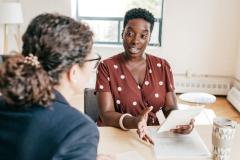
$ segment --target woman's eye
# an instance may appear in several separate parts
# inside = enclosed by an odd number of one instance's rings
[[[142,40],[143,39],[145,39],[149,36],[145,34],[143,35],[141,35]]]
[[[127,32],[127,36],[130,37],[132,37],[134,35],[133,32]]]

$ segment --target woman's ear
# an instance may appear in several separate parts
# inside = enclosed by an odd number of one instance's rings
[[[77,82],[78,84],[79,77],[78,68],[79,70],[79,66],[80,65],[77,64],[73,65],[70,69],[68,73],[68,80],[71,82],[76,84]]]
[[[123,28],[121,35],[123,40],[124,29]]]

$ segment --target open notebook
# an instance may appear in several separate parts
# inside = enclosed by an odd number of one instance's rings
[[[186,135],[175,134],[170,132],[165,132],[157,133],[157,130],[153,128],[149,128],[149,131],[151,136],[154,140],[155,144],[153,148],[154,153],[157,159],[165,159],[172,158],[185,159],[189,158],[200,159],[211,158],[211,154],[201,138],[197,132],[197,131],[193,130],[190,134]]]

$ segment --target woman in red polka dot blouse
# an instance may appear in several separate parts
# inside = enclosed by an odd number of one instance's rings
[[[178,109],[174,92],[173,75],[170,66],[166,60],[154,56],[144,52],[149,42],[155,19],[152,13],[144,9],[137,8],[128,11],[125,16],[122,36],[123,40],[123,44],[125,51],[103,61],[98,65],[96,88],[100,109],[100,119],[97,124],[101,126],[104,125],[118,127],[124,130],[137,128],[137,132],[142,139],[151,143],[153,143],[150,137],[146,133],[146,129],[147,125],[160,125],[156,116],[157,111],[162,110],[166,118],[173,109]],[[173,129],[173,132],[185,134],[190,133],[193,128],[193,121],[191,121],[189,125],[183,125],[176,129]]]

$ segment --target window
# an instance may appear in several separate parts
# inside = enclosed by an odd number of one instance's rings
[[[122,40],[121,35],[123,27],[123,17],[126,11],[132,8],[138,8],[136,7],[144,8],[148,10],[154,14],[156,20],[153,31],[151,36],[150,45],[161,45],[162,15],[163,4],[163,0],[76,0],[76,18],[89,24],[93,30],[95,34],[95,43],[100,44],[121,44]]]

